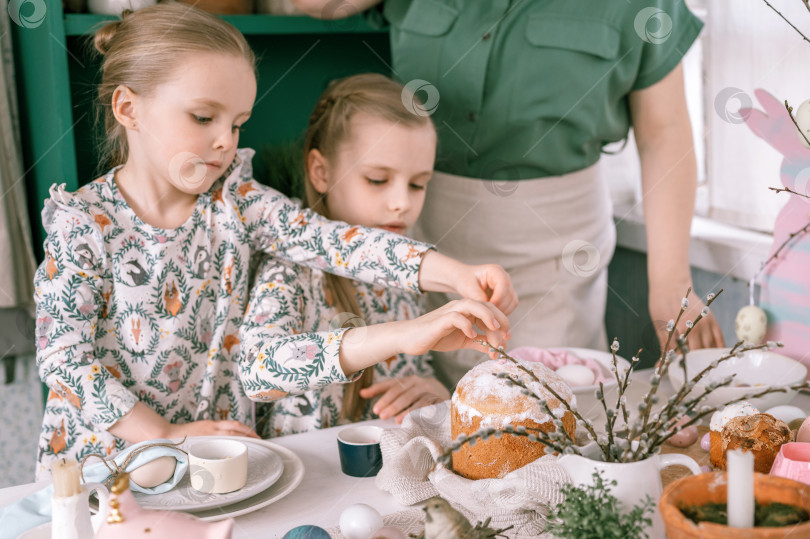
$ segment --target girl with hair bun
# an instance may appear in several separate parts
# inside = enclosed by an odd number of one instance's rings
[[[102,155],[110,171],[71,194],[54,184],[43,211],[45,259],[34,277],[37,318],[37,364],[41,378],[50,388],[39,443],[37,478],[46,478],[52,460],[65,457],[79,460],[91,453],[113,456],[129,444],[151,439],[203,435],[254,435],[252,407],[238,379],[239,331],[248,297],[247,266],[252,255],[259,252],[354,279],[412,290],[445,290],[478,300],[465,302],[425,330],[420,346],[471,346],[475,323],[495,345],[504,342],[509,324],[497,307],[509,311],[516,299],[507,274],[497,265],[469,266],[440,255],[429,247],[388,231],[329,221],[252,179],[251,149],[237,149],[239,132],[251,113],[257,90],[254,55],[241,33],[223,20],[182,3],[168,3],[145,8],[99,30],[94,43],[104,57],[99,95],[107,136]],[[343,346],[345,327],[330,332],[330,342],[340,349],[343,371],[351,375],[365,366],[362,354]]]

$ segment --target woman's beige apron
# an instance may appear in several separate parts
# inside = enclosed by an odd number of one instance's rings
[[[515,181],[485,180],[468,178],[437,172],[429,183],[424,209],[413,231],[416,239],[435,244],[440,252],[469,264],[498,263],[510,274],[521,304],[509,316],[513,336],[507,349],[528,345],[542,347],[568,346],[605,350],[607,346],[604,323],[607,288],[607,268],[615,246],[615,230],[609,191],[597,165],[563,176]],[[468,369],[487,357],[483,354],[469,349],[450,353],[434,353],[433,367],[442,382],[452,387]],[[432,310],[454,298],[444,294],[428,294],[427,307]]]

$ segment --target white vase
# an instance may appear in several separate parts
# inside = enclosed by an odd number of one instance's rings
[[[109,512],[109,491],[105,486],[99,483],[84,483],[80,493],[70,497],[52,497],[52,518],[51,535],[52,539],[85,539],[92,538]],[[89,494],[95,491],[99,499],[99,510],[95,516],[91,517],[89,502]]]
[[[87,0],[88,11],[91,13],[111,15],[120,15],[124,10],[128,9],[133,11],[156,4],[158,0]]]
[[[565,469],[575,485],[585,486],[594,485],[593,473],[600,470],[606,483],[615,480],[617,484],[611,487],[611,494],[620,501],[624,511],[629,512],[634,506],[641,505],[648,495],[655,503],[652,518],[652,527],[646,530],[650,538],[665,538],[665,528],[657,507],[657,503],[663,491],[660,475],[660,471],[670,466],[679,465],[687,467],[693,474],[700,474],[701,470],[696,461],[686,455],[676,454],[656,454],[642,461],[626,463],[609,463],[601,460],[602,454],[596,443],[592,443],[581,449],[584,456],[574,455],[563,455],[557,461]]]

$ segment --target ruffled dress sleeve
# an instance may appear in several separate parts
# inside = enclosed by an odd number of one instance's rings
[[[37,365],[40,376],[50,389],[77,409],[84,421],[99,431],[107,429],[132,409],[137,400],[95,357],[94,348],[100,310],[104,303],[101,294],[103,279],[109,262],[104,248],[104,240],[99,222],[107,217],[102,213],[93,213],[85,201],[65,191],[64,185],[53,185],[42,213],[43,223],[47,236],[44,243],[45,259],[35,272],[36,335]]]

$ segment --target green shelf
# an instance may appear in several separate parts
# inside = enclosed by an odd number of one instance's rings
[[[44,0],[47,16],[38,24],[28,28],[11,24],[24,163],[26,168],[25,181],[35,252],[40,261],[43,257],[42,243],[45,235],[39,216],[52,183],[65,183],[68,191],[74,191],[100,174],[97,151],[101,130],[95,120],[95,93],[99,78],[99,58],[88,45],[87,38],[107,22],[117,20],[115,16],[81,13],[64,13],[62,0]],[[266,171],[265,150],[298,140],[306,126],[313,103],[331,80],[362,72],[390,73],[390,47],[387,31],[370,25],[362,15],[336,21],[323,21],[301,16],[251,14],[222,16],[246,35],[258,59],[258,97],[253,110],[253,116],[240,140],[240,146],[257,149],[253,170],[257,179],[269,183],[273,180]]]
[[[244,34],[249,35],[321,34],[380,33],[386,33],[387,29],[380,29],[370,26],[362,16],[355,16],[341,20],[333,21],[318,20],[302,16],[288,16],[257,14],[247,15],[226,15],[221,18],[232,24]],[[66,36],[77,36],[93,34],[98,28],[107,22],[117,20],[117,16],[92,14],[73,14],[69,13],[64,15],[64,30]]]

